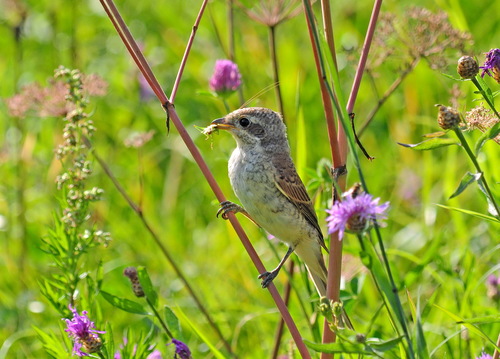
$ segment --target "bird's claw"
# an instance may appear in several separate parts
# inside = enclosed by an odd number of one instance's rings
[[[228,219],[228,215],[230,212],[234,213],[243,212],[244,210],[242,207],[232,202],[228,201],[224,201],[220,203],[220,208],[217,212],[216,217],[218,218],[220,214],[222,218],[226,220]]]
[[[278,273],[277,271],[274,271],[270,272],[265,272],[259,275],[258,278],[258,279],[262,279],[262,280],[261,284],[262,288],[267,288],[272,282],[277,275]]]

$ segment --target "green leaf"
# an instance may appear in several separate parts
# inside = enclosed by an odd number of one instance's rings
[[[463,192],[470,184],[477,181],[481,178],[482,174],[480,173],[474,173],[467,172],[463,177],[458,187],[455,191],[449,198],[450,199],[451,199],[457,196]]]
[[[497,211],[496,209],[495,202],[495,198],[492,198],[492,196],[490,196],[490,192],[487,189],[485,185],[484,178],[482,180],[478,181],[478,186],[481,191],[484,195],[487,201],[488,207],[488,212],[492,215],[498,218],[500,215]]]
[[[62,341],[52,332],[48,332],[37,327],[32,327],[38,335],[47,354],[54,358],[58,358],[67,357],[68,353],[63,345]],[[5,354],[0,352],[0,358],[7,358],[2,354]],[[19,335],[22,333],[16,333]]]
[[[195,323],[191,321],[181,309],[182,308],[178,308],[177,312],[182,321],[187,323],[191,328],[196,335],[208,346],[212,353],[215,358],[220,359],[225,359],[225,357],[207,337],[204,333],[205,332],[201,328],[197,327]]]
[[[180,324],[179,320],[170,307],[166,306],[164,306],[164,320],[168,328],[172,334],[174,338],[183,341]]]
[[[475,147],[475,151],[476,155],[477,155],[487,141],[492,139],[499,135],[500,133],[500,122],[497,122],[496,124],[483,133],[476,143]]]
[[[366,344],[370,347],[379,352],[383,352],[388,351],[392,349],[402,342],[401,341],[405,337],[401,336],[399,337],[384,341],[378,338],[369,338],[366,340]]]
[[[483,93],[483,95],[488,102],[492,103],[494,102],[494,97],[491,90],[484,80],[481,76],[476,76],[475,79],[480,88],[480,89]]]
[[[490,342],[493,346],[495,343],[482,331],[477,327],[466,320],[461,318],[461,317],[446,309],[436,304],[433,305],[444,312],[456,322],[456,324],[461,324],[467,327],[470,332],[477,335],[486,341]]]
[[[500,219],[480,213],[464,209],[437,204],[436,205],[443,208],[452,210],[460,212],[477,217],[478,218],[490,221],[497,223],[500,223]]]
[[[307,340],[303,340],[306,346],[318,352],[331,354],[336,353],[349,353],[353,354],[374,355],[378,355],[362,343],[347,343],[343,342],[329,343],[324,344],[311,342]]]
[[[158,296],[154,288],[151,280],[149,276],[145,267],[141,266],[137,268],[139,280],[143,290],[146,296],[152,304],[153,304],[156,308],[158,300]]]
[[[136,302],[123,298],[118,297],[104,291],[99,292],[104,298],[107,301],[112,305],[127,312],[136,314],[147,315],[149,314],[143,307],[142,305]]]
[[[398,141],[398,144],[404,147],[407,147],[412,149],[421,151],[424,150],[430,150],[442,147],[453,145],[460,145],[460,144],[456,142],[456,140],[448,138],[443,138],[437,137],[415,144],[407,144],[399,143]]]

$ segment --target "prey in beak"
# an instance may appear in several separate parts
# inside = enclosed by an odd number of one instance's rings
[[[235,126],[227,122],[226,118],[220,118],[211,122],[211,126],[215,127],[215,129],[226,130],[230,130],[235,128]]]

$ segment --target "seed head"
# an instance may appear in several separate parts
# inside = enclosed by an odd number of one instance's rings
[[[456,127],[460,122],[460,116],[457,110],[453,109],[452,107],[448,107],[441,105],[435,105],[439,107],[438,118],[438,123],[441,128],[445,130],[447,130]]]
[[[458,61],[457,71],[461,78],[466,79],[471,79],[475,77],[479,72],[479,66],[476,60],[473,58],[469,56],[462,56]]]

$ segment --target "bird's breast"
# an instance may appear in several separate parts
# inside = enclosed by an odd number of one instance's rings
[[[312,228],[306,221],[295,206],[280,192],[275,182],[275,170],[270,160],[258,153],[243,152],[238,147],[233,153],[229,162],[229,175],[232,187],[241,204],[254,220],[269,233],[286,242],[295,244],[301,237],[308,236]]]

